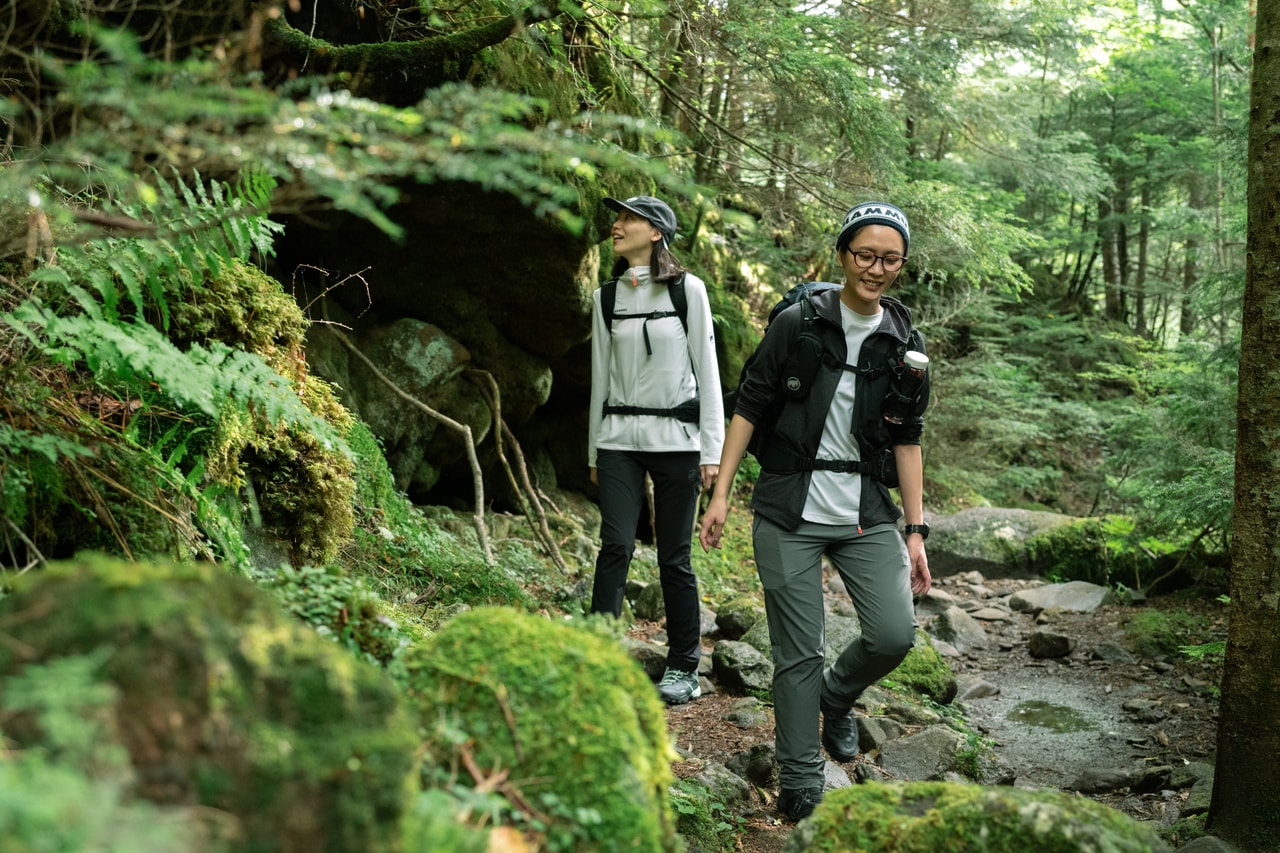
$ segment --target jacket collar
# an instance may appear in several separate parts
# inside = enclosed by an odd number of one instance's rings
[[[910,311],[895,297],[883,295],[880,301],[882,310],[880,323],[872,334],[887,334],[902,342],[908,342],[912,326]],[[819,293],[811,298],[816,314],[839,328],[843,329],[839,298],[841,290],[837,288]]]

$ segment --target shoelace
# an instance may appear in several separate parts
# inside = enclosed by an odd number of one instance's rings
[[[660,683],[662,685],[666,685],[692,678],[692,673],[675,670],[667,670],[664,675]]]

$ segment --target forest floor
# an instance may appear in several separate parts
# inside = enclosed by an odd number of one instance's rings
[[[995,695],[963,702],[968,721],[988,741],[1003,783],[1068,790],[1084,771],[1152,765],[1178,766],[1197,761],[1212,764],[1216,735],[1218,666],[1175,655],[1145,657],[1133,652],[1133,660],[1103,661],[1097,653],[1102,644],[1126,645],[1126,628],[1135,621],[1181,627],[1180,642],[1187,644],[1225,639],[1225,607],[1213,601],[1180,596],[1133,605],[1106,605],[1092,613],[1057,613],[1049,624],[1039,624],[1031,614],[1013,613],[1008,619],[985,625],[992,640],[988,649],[948,659],[957,677],[978,677],[999,688]],[[713,691],[686,705],[667,708],[668,725],[682,759],[674,768],[678,776],[694,775],[706,761],[723,762],[754,745],[774,739],[772,715],[766,725],[743,729],[723,719],[730,706],[741,697]],[[778,791],[753,789],[754,812],[748,815],[737,846],[744,853],[777,853],[794,826],[781,819],[773,804]],[[1187,790],[1139,794],[1123,789],[1088,795],[1137,819],[1168,826],[1184,813]],[[1033,584],[1027,581],[969,577],[935,578],[935,585],[959,600],[972,595],[993,601]],[[1032,659],[1026,640],[1041,627],[1076,639],[1075,651],[1063,659]],[[843,765],[851,779],[887,777],[869,758],[863,754]],[[653,635],[661,626],[636,625],[637,635]],[[714,645],[704,640],[704,652],[709,655]]]

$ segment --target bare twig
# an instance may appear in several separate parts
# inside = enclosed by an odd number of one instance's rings
[[[486,371],[472,369],[466,372],[466,376],[474,381],[485,396],[493,412],[495,421],[494,438],[498,457],[507,475],[510,486],[520,501],[524,512],[544,548],[560,570],[567,574],[569,570],[549,529],[546,515],[537,492],[530,481],[528,470],[520,445],[502,417],[500,401],[500,390],[492,375]],[[509,444],[516,459],[516,465],[520,473],[519,484],[503,449],[504,437]]]
[[[479,541],[487,563],[493,565],[494,561],[486,526],[484,504],[484,485],[473,436],[470,426],[454,420],[428,406],[402,389],[384,374],[337,328],[331,325],[325,327],[384,384],[398,396],[422,411],[434,420],[456,432],[463,438],[472,472],[475,497],[475,509],[473,518]]]

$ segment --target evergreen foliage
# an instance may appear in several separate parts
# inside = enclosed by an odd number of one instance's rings
[[[590,235],[599,198],[625,186],[687,199],[692,221],[680,254],[711,283],[724,375],[732,380],[757,331],[742,319],[800,278],[836,278],[830,242],[845,206],[867,197],[888,197],[906,208],[913,224],[912,259],[898,287],[929,338],[936,389],[926,431],[927,506],[937,512],[983,504],[1049,509],[1087,517],[1030,547],[1047,572],[1142,587],[1189,582],[1218,589],[1230,551],[1242,257],[1247,6],[1242,0],[1178,5],[961,1],[796,8],[739,2],[530,7],[304,3],[269,24],[280,56],[262,56],[249,9],[180,3],[160,13],[131,4],[18,2],[16,24],[0,37],[0,71],[12,87],[0,116],[0,596],[47,561],[87,550],[214,559],[269,586],[293,615],[407,682],[403,654],[463,608],[494,604],[534,611],[540,593],[571,611],[581,604],[512,533],[491,567],[451,510],[415,508],[396,488],[376,437],[338,403],[335,388],[307,372],[302,312],[267,274],[284,216],[337,210],[405,240],[392,211],[419,185],[446,181],[509,197],[570,233]],[[106,702],[92,657],[6,679],[0,729],[37,716],[48,737],[39,749],[0,758],[0,822],[31,849],[111,848],[148,850],[193,844],[187,819],[128,798],[118,757],[95,747]],[[405,832],[481,850],[490,841],[455,818],[514,822],[568,849],[612,820],[557,792],[537,804],[550,822],[526,822],[509,801],[452,786],[423,794]],[[715,599],[756,592],[745,512],[721,551],[695,557],[704,588]],[[1199,632],[1152,626],[1152,648],[1168,654]],[[675,794],[676,809],[703,827],[712,819]],[[286,544],[278,562],[252,537],[261,534]],[[405,56],[448,56],[435,67],[407,67]],[[446,728],[436,745],[446,753],[466,731]],[[69,685],[65,706],[48,699],[52,683]],[[740,475],[742,506],[753,478]]]

